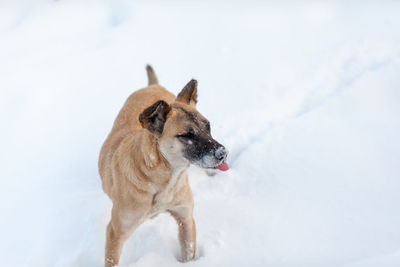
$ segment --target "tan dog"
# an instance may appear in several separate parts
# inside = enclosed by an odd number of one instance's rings
[[[197,98],[197,80],[191,80],[176,97],[164,88],[160,86],[152,68],[147,66],[149,86],[135,92],[128,98],[115,121],[113,127],[100,152],[99,167],[103,190],[111,199],[113,203],[111,220],[107,227],[106,240],[105,266],[110,267],[118,264],[123,244],[136,228],[147,219],[153,217],[162,212],[168,212],[176,219],[179,229],[179,238],[183,262],[194,258],[196,250],[196,236],[195,223],[193,217],[193,197],[188,181],[187,169],[191,162],[203,168],[227,170],[228,166],[225,162],[227,150],[211,137],[209,121],[195,109]]]

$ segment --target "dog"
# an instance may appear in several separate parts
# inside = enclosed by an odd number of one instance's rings
[[[196,110],[197,96],[197,81],[193,79],[187,83],[180,93],[176,96],[158,84],[158,80],[151,66],[147,65],[148,87],[139,90],[131,94],[120,111],[106,140],[101,148],[98,165],[104,191],[110,198],[113,204],[110,221],[107,227],[106,234],[105,266],[110,267],[118,264],[123,244],[136,228],[146,220],[155,217],[160,213],[167,212],[176,220],[179,230],[178,236],[181,249],[181,258],[183,262],[191,260],[195,257],[196,249],[196,229],[193,217],[193,196],[188,181],[187,170],[191,163],[205,169],[217,169],[224,171],[229,169],[226,160],[228,152],[225,147],[212,138],[209,121]]]

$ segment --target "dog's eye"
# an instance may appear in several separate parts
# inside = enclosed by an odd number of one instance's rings
[[[177,137],[190,139],[194,137],[194,134],[190,133],[184,133],[186,134],[181,134],[177,136]]]
[[[191,128],[189,128],[187,132],[183,134],[177,135],[177,137],[189,139],[193,139],[195,136],[194,130]]]

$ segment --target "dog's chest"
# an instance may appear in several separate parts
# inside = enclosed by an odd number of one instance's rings
[[[168,183],[157,191],[153,196],[151,212],[151,216],[155,216],[159,213],[164,212],[174,206],[174,201],[177,194],[183,185],[184,183],[184,179],[183,170],[178,172],[174,172],[170,179]]]

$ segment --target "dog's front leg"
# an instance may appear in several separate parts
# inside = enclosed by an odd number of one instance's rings
[[[139,225],[141,221],[141,214],[136,212],[132,212],[131,210],[125,211],[118,210],[113,207],[111,220],[107,227],[106,238],[105,264],[105,267],[112,267],[118,265],[123,245],[126,240]]]
[[[185,262],[191,260],[195,257],[196,249],[196,229],[195,222],[193,218],[193,210],[192,206],[189,207],[182,206],[169,210],[170,214],[174,217],[177,222],[179,229],[179,240],[181,248],[181,253],[182,261]]]

